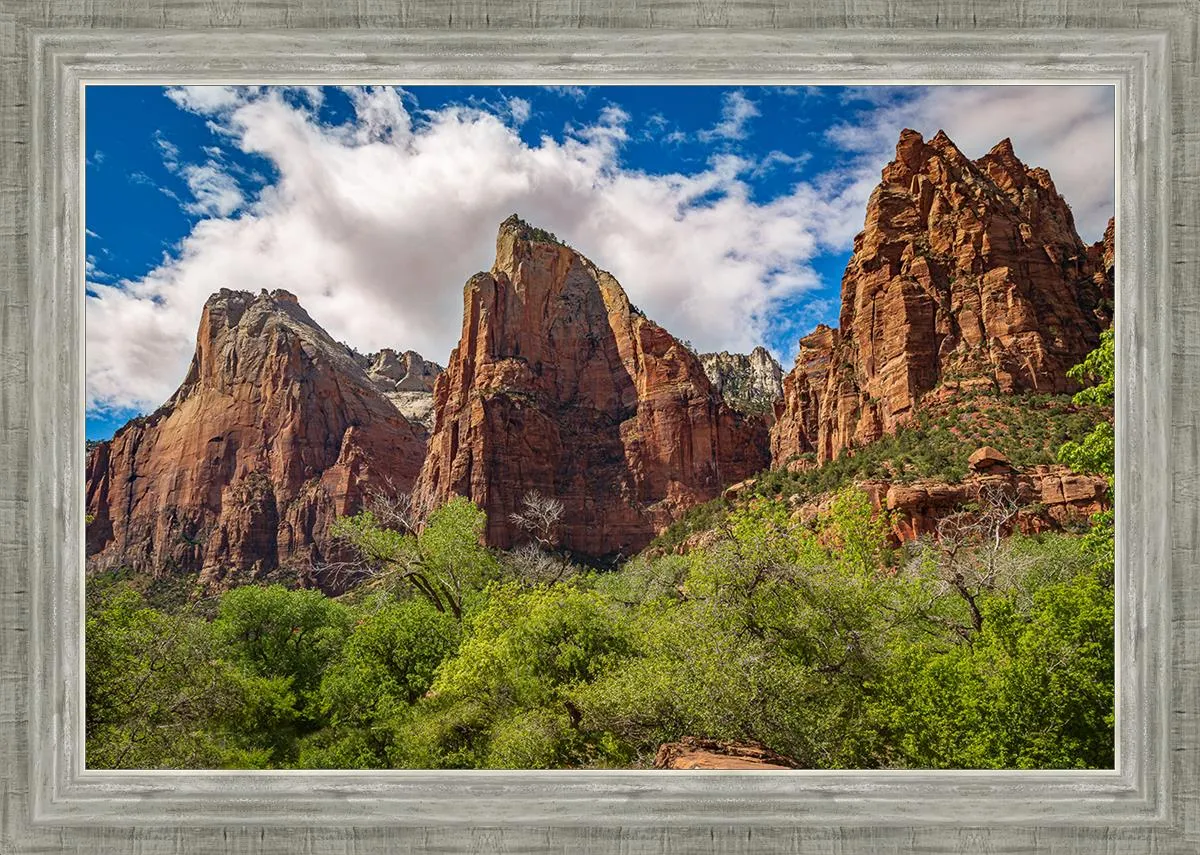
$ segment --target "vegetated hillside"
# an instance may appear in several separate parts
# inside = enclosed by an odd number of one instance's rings
[[[793,506],[817,501],[849,485],[871,481],[904,484],[927,481],[956,485],[971,475],[970,456],[982,447],[992,447],[1005,455],[1018,473],[1058,464],[1058,451],[1065,442],[1082,440],[1097,423],[1111,421],[1111,407],[1085,403],[1076,404],[1070,395],[964,393],[950,396],[919,411],[911,423],[863,447],[842,452],[837,458],[818,465],[812,452],[793,459],[788,466],[761,473],[737,493],[742,503],[752,496],[785,500]],[[657,550],[674,550],[691,537],[717,527],[738,502],[724,496],[692,510],[660,535],[651,546]]]
[[[613,572],[598,573],[573,563],[559,544],[562,504],[532,495],[514,520],[525,540],[515,550],[490,550],[479,543],[486,515],[464,498],[454,499],[413,527],[413,506],[401,497],[377,497],[365,512],[339,520],[336,534],[362,558],[356,587],[338,600],[314,591],[248,585],[206,600],[199,587],[169,609],[152,607],[128,583],[104,574],[90,578],[87,636],[88,759],[95,768],[602,768],[684,764],[736,768],[1111,768],[1114,758],[1112,517],[1099,513],[1084,534],[1009,532],[1010,508],[999,493],[960,510],[951,538],[924,537],[896,548],[889,537],[888,521],[863,491],[844,485],[814,517],[803,516],[779,498],[750,496],[726,514],[715,537],[682,555],[650,549]],[[1112,476],[1111,425],[1103,419],[1059,448],[1059,457],[1082,471]],[[1078,376],[1101,382],[1076,396],[1077,406],[1111,407],[1112,336]]]

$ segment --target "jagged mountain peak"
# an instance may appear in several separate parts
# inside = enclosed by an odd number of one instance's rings
[[[841,450],[869,443],[913,418],[924,396],[945,387],[1058,393],[1073,388],[1066,372],[1098,344],[1099,332],[1111,321],[1111,270],[1105,268],[1103,247],[1086,247],[1075,230],[1072,214],[1045,170],[1027,168],[1014,154],[1010,140],[1002,140],[980,159],[969,161],[942,131],[926,144],[919,133],[908,128],[900,134],[895,159],[883,169],[843,278],[839,330],[820,329],[802,339],[796,364],[784,382],[784,402],[772,435],[775,464],[811,452],[821,461],[835,457]]]
[[[782,398],[782,368],[766,348],[757,345],[749,354],[723,352],[701,354],[699,358],[706,374],[716,391],[736,410],[747,413],[772,413],[776,401]]]
[[[427,433],[418,422],[407,419],[376,385],[348,347],[334,340],[287,291],[253,293],[223,289],[205,301],[189,373],[173,397],[149,417],[133,420],[88,455],[89,564],[99,568],[127,566],[139,572],[200,571],[204,581],[222,585],[230,572],[260,576],[286,564],[302,566],[327,558],[336,547],[328,531],[334,517],[358,509],[371,486],[410,487],[420,467]]]
[[[695,353],[632,307],[620,283],[581,254],[514,216],[501,224],[493,269],[470,278],[465,286],[462,336],[435,388],[435,426],[416,493],[431,505],[458,494],[469,497],[488,513],[488,543],[506,548],[521,536],[510,520],[530,490],[564,502],[563,546],[596,557],[637,550],[688,507],[716,496],[725,485],[746,477],[766,465],[766,422],[738,415],[716,394]]]
[[[209,297],[203,308],[196,339],[196,348],[185,379],[169,403],[176,406],[203,386],[226,390],[251,382],[262,384],[270,374],[276,384],[300,378],[314,371],[332,371],[345,382],[370,386],[370,381],[351,348],[335,339],[307,313],[294,294],[284,290],[252,292],[222,289]]]
[[[533,225],[514,213],[501,222],[498,231],[497,241],[508,238],[537,243],[564,244],[554,233]]]
[[[988,154],[997,157],[1016,158],[1016,156],[1011,138],[1005,137],[997,143],[989,150]]]

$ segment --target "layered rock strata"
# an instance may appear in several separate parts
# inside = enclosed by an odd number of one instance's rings
[[[195,353],[185,380],[170,400],[151,415],[135,419],[89,452],[87,464],[87,547],[90,568],[99,569],[122,567],[153,575],[200,570],[204,582],[219,583],[229,573],[257,576],[286,564],[319,565],[332,555],[328,529],[336,516],[357,511],[371,485],[402,490],[410,488],[421,466],[427,434],[422,426],[403,417],[369,378],[348,348],[332,339],[285,290],[258,294],[224,290],[207,300],[200,322]]]
[[[511,518],[531,490],[558,499],[565,506],[559,541],[568,550],[595,557],[634,553],[686,509],[719,495],[722,488],[765,467],[769,459],[766,420],[736,413],[714,389],[695,353],[632,307],[619,282],[583,256],[513,216],[500,225],[494,267],[466,282],[462,336],[435,388],[435,425],[416,493],[426,504],[437,504],[456,494],[469,498],[488,513],[487,543],[508,548],[521,537]]]
[[[784,466],[799,455],[811,454],[819,463],[836,457],[843,450],[868,444],[909,421],[925,396],[938,389],[1062,393],[1076,388],[1066,372],[1098,344],[1100,332],[1111,323],[1113,280],[1113,224],[1101,242],[1089,247],[1078,236],[1070,210],[1044,169],[1025,167],[1005,139],[980,159],[969,160],[942,131],[927,143],[916,131],[906,130],[869,201],[864,230],[855,238],[853,254],[843,277],[839,329],[821,326],[801,340],[794,368],[786,375],[772,433],[773,466]]]

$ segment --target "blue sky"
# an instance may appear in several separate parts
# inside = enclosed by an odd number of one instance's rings
[[[203,300],[216,288],[288,288],[334,336],[361,349],[412,348],[443,365],[461,330],[461,286],[472,273],[490,266],[496,225],[511,211],[558,234],[620,280],[633,301],[675,334],[703,350],[746,350],[763,343],[788,367],[798,338],[819,322],[836,324],[841,276],[871,192],[903,126],[931,135],[943,127],[969,156],[978,156],[1007,135],[1026,164],[1047,166],[1074,211],[1084,240],[1097,240],[1113,208],[1113,98],[1106,87],[536,87],[276,88],[89,86],[86,92],[87,436],[103,439],[132,416],[152,409],[169,396],[185,373]]]

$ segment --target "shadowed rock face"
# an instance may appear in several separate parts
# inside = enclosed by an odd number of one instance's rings
[[[844,448],[865,445],[909,420],[923,396],[940,387],[1059,393],[1075,388],[1065,372],[1099,344],[1099,332],[1111,323],[1113,244],[1112,223],[1101,242],[1089,247],[1078,237],[1070,210],[1045,170],[1022,165],[1006,139],[977,161],[968,160],[942,131],[927,143],[916,131],[906,130],[868,205],[865,227],[855,240],[854,251],[843,278],[840,328],[821,327],[801,341],[795,366],[786,378],[772,433],[773,465],[782,466],[795,456],[812,452],[820,462],[834,458]]]
[[[717,496],[723,487],[763,468],[769,459],[766,421],[735,413],[713,388],[695,354],[633,308],[618,282],[578,253],[514,217],[501,224],[494,267],[467,281],[462,336],[435,388],[435,426],[416,492],[425,502],[439,503],[456,494],[468,497],[488,512],[487,542],[507,548],[518,538],[510,517],[531,489],[562,500],[565,508],[562,545],[581,554],[599,556],[636,551],[687,508]]]
[[[202,571],[204,581],[219,582],[230,570],[260,574],[279,566],[329,558],[328,528],[336,515],[357,511],[369,485],[390,480],[399,490],[410,487],[420,468],[427,434],[421,426],[405,419],[374,385],[348,349],[331,338],[286,291],[251,293],[223,290],[209,299],[201,317],[196,350],[186,379],[171,399],[153,414],[134,420],[89,453],[87,473],[88,542],[89,566],[98,569],[128,566],[140,572]]]

